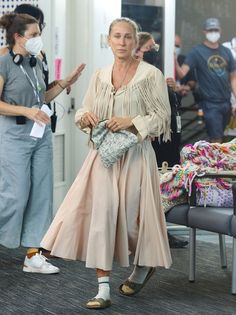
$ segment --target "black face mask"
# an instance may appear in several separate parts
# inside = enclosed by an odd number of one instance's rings
[[[158,58],[158,53],[155,49],[151,49],[151,50],[144,52],[143,56],[143,60],[147,62],[152,65],[156,66]]]

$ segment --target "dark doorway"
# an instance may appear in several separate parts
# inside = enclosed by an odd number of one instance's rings
[[[163,72],[163,55],[164,57],[163,48],[163,7],[151,5],[133,3],[133,1],[129,0],[123,0],[122,3],[122,17],[127,17],[133,19],[138,25],[140,31],[148,32],[152,34],[155,40],[160,46],[158,58],[156,66]],[[136,2],[141,2],[137,0]]]

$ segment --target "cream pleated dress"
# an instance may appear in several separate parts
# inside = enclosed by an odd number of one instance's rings
[[[172,264],[167,235],[165,218],[162,208],[160,197],[159,179],[155,154],[149,137],[164,135],[165,140],[170,137],[170,108],[165,80],[161,72],[156,68],[146,63],[141,61],[133,78],[128,85],[123,87],[114,94],[114,88],[111,82],[112,65],[97,71],[92,78],[81,109],[77,111],[75,119],[77,125],[80,129],[80,118],[87,111],[94,112],[100,120],[116,116],[130,116],[137,131],[139,143],[128,150],[121,159],[108,169],[104,167],[97,151],[92,147],[82,167],[67,194],[41,244],[43,248],[50,250],[52,255],[69,259],[86,261],[86,267],[112,270],[113,259],[117,260],[121,266],[129,266],[129,258],[131,253],[133,254],[132,263],[144,266],[161,266],[168,268]],[[90,132],[86,128],[83,132]]]

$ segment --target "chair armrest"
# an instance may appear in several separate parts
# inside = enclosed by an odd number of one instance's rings
[[[233,205],[234,215],[236,215],[236,184],[235,182],[232,186],[233,196]]]
[[[228,178],[226,177],[231,178],[235,178],[236,180],[236,171],[216,171],[214,172],[207,172],[202,176],[200,177],[210,177],[217,178],[221,177]]]

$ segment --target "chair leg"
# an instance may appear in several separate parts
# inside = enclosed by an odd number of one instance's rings
[[[189,242],[190,240],[189,249],[189,280],[190,282],[194,282],[195,280],[195,276],[196,258],[196,228],[190,228],[189,235]]]
[[[232,294],[236,294],[236,238],[233,238],[233,245],[232,262]]]
[[[227,261],[226,250],[225,239],[225,235],[221,234],[219,234],[219,238],[220,254],[221,264],[221,268],[227,268]]]

